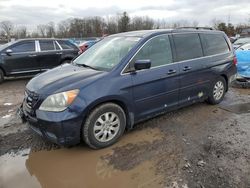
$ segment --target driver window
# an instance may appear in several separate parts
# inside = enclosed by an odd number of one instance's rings
[[[30,52],[34,52],[35,50],[35,42],[33,41],[27,41],[29,42],[24,42],[20,44],[18,44],[11,48],[11,50],[14,52],[12,53],[17,53]]]
[[[132,62],[134,63],[137,60],[144,60],[148,59],[151,60],[151,67],[155,67],[172,63],[173,62],[172,57],[172,55],[170,43],[168,35],[163,35],[153,38],[146,43],[135,56]]]

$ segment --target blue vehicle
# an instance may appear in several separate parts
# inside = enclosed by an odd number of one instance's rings
[[[237,66],[238,73],[237,78],[237,83],[240,84],[247,85],[249,84],[250,86],[250,42],[239,47],[236,51],[236,56],[238,61]]]
[[[202,29],[153,30],[122,33],[109,36],[97,43],[77,58],[70,64],[64,64],[35,77],[27,84],[23,103],[19,111],[20,116],[27,121],[35,132],[53,142],[62,145],[73,145],[78,143],[82,140],[92,148],[102,148],[112,145],[119,139],[126,129],[131,129],[138,122],[151,118],[160,114],[192,104],[196,102],[207,100],[211,104],[217,104],[221,102],[231,82],[236,76],[236,61],[230,41],[224,33],[219,31]]]

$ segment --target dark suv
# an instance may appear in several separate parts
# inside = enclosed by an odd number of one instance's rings
[[[101,148],[106,147],[116,142],[126,129],[131,129],[137,123],[162,113],[183,107],[197,102],[206,100],[212,104],[220,103],[228,89],[230,82],[236,78],[236,61],[230,41],[223,32],[212,30],[175,29],[177,30],[156,30],[129,32],[108,36],[74,60],[72,64],[65,64],[41,74],[33,79],[27,84],[24,101],[19,111],[21,117],[29,122],[31,128],[40,135],[56,143],[63,145],[70,145],[79,143],[82,138],[91,148]]]
[[[63,63],[70,62],[73,58],[77,56],[79,51],[78,47],[73,44],[68,40],[56,39],[23,39],[12,43],[8,43],[4,45],[0,46],[0,82],[4,81],[4,77],[13,76],[25,75],[29,74],[33,74],[50,69]]]

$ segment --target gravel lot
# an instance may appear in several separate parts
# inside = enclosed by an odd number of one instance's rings
[[[220,105],[212,106],[205,103],[199,103],[158,117],[137,125],[135,129],[125,134],[119,142],[111,147],[100,150],[91,150],[83,144],[70,148],[61,148],[45,141],[30,131],[27,125],[21,123],[14,113],[22,100],[25,85],[29,79],[19,79],[17,80],[10,80],[0,85],[0,187],[91,187],[173,187],[177,188],[210,187],[250,187],[250,89],[230,88],[224,100]]]

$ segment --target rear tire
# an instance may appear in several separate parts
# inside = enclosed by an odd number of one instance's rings
[[[210,90],[209,95],[207,101],[208,103],[213,105],[218,104],[222,101],[225,95],[226,89],[226,82],[224,78],[220,76],[221,77],[219,77],[214,81]]]
[[[107,147],[115,143],[122,135],[125,129],[126,125],[126,116],[123,110],[119,105],[112,103],[106,103],[97,107],[90,113],[85,122],[82,129],[82,137],[85,143],[90,147],[94,149],[98,149],[102,148]]]
[[[2,70],[0,68],[0,85],[3,81],[4,83],[4,74]]]

